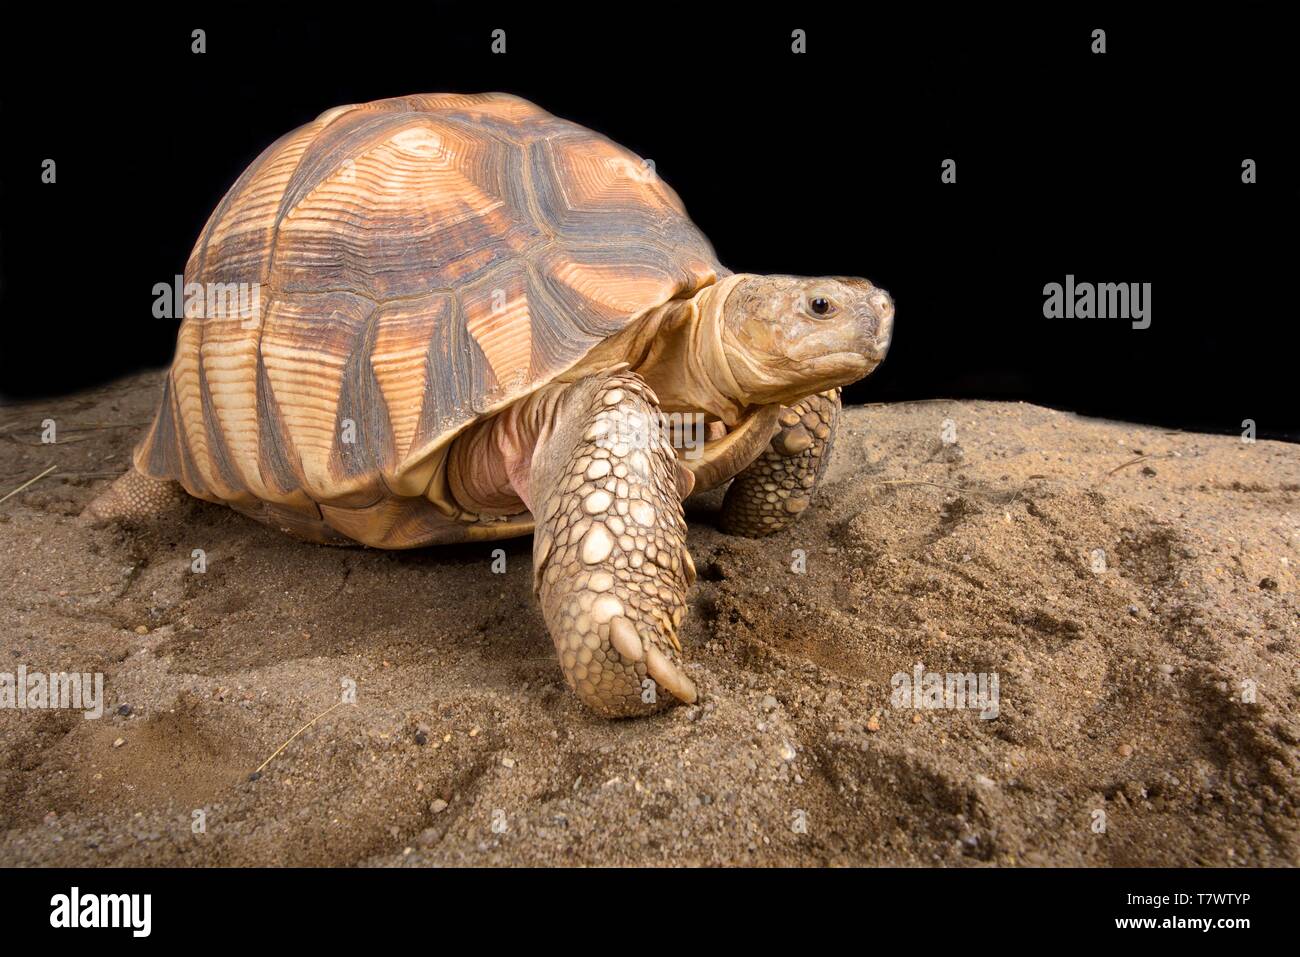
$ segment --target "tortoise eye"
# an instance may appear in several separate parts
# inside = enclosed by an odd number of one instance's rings
[[[818,315],[825,315],[830,311],[831,305],[828,299],[822,297],[818,297],[810,300],[810,307],[813,312]]]

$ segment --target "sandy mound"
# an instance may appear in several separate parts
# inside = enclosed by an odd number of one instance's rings
[[[1300,448],[1097,421],[1027,405],[944,401],[849,409],[823,493],[796,529],[763,542],[729,538],[710,525],[717,495],[689,504],[690,544],[700,573],[682,638],[702,703],[646,720],[610,723],[588,716],[564,686],[530,590],[530,541],[506,542],[507,573],[491,573],[491,545],[395,553],[304,546],[219,507],[194,502],[149,528],[86,530],[71,520],[111,473],[119,472],[151,411],[157,378],[151,374],[72,399],[10,406],[0,415],[4,492],[53,464],[58,471],[0,505],[0,672],[103,672],[106,709],[99,721],[69,710],[0,710],[0,861],[7,864],[938,864],[1300,864],[1296,567],[1300,564]],[[997,717],[985,721],[977,709],[893,707],[891,679],[920,665],[928,672],[997,675]],[[331,710],[250,780],[250,774],[295,731],[338,701],[343,679],[356,682],[357,702]],[[59,444],[39,444],[43,419],[57,421]],[[207,572],[191,572],[193,549],[205,551]]]

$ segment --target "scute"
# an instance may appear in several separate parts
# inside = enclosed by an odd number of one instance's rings
[[[673,191],[641,159],[601,136],[506,94],[429,94],[336,108],[276,141],[246,170],[213,212],[186,266],[187,291],[234,283],[255,291],[246,314],[210,315],[189,302],[159,413],[136,454],[136,466],[152,477],[176,479],[197,497],[234,504],[253,514],[267,502],[332,526],[373,544],[387,542],[358,515],[335,521],[340,509],[384,515],[387,526],[422,529],[437,522],[403,513],[402,498],[426,496],[436,503],[442,450],[458,430],[563,374],[603,341],[669,299],[689,296],[726,273]]]

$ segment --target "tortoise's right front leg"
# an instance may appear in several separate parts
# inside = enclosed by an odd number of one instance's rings
[[[663,705],[666,691],[679,700],[693,703],[697,692],[682,668],[676,631],[686,611],[686,591],[696,575],[686,546],[676,454],[660,430],[656,397],[639,375],[624,372],[587,378],[569,386],[534,452],[529,481],[537,521],[534,542],[535,588],[567,682],[590,708],[609,717],[645,714]]]
[[[782,412],[778,422],[780,427],[766,450],[735,478],[724,499],[720,516],[720,527],[726,532],[747,537],[764,537],[781,531],[793,524],[808,506],[828,463],[841,410],[840,388],[809,396]]]

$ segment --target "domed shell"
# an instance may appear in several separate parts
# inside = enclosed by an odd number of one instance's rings
[[[445,445],[465,425],[522,397],[576,365],[597,345],[671,298],[688,297],[726,273],[672,189],[640,158],[602,136],[507,94],[405,96],[334,109],[276,141],[255,160],[219,203],[198,240],[185,269],[185,316],[156,422],[136,452],[136,466],[153,477],[177,479],[191,494],[255,512],[266,502],[311,521],[318,504],[345,510],[372,509],[395,497],[435,498]],[[375,539],[375,530],[348,527],[349,538]],[[324,521],[339,529],[329,508]]]

